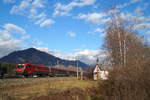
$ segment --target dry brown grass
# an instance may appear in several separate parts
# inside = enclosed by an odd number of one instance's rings
[[[79,88],[70,88],[72,89],[68,89],[54,94],[43,96],[38,97],[33,99],[34,100],[89,100],[89,96],[88,96],[87,92]]]
[[[96,82],[92,81],[84,80],[77,80],[76,78],[68,77],[64,77],[62,78],[59,77],[55,78],[33,78],[15,79],[6,79],[0,80],[0,96],[2,100],[15,100],[27,99],[27,100],[31,99],[45,95],[53,95],[57,93],[62,93],[60,92],[66,91],[73,88],[77,88],[83,91],[84,91],[88,88],[90,88],[96,85]],[[3,96],[3,99],[2,98]]]

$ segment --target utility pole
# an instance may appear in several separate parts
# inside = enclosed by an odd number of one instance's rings
[[[83,71],[81,67],[80,68],[80,74],[81,78],[79,79],[83,80]]]
[[[57,60],[57,67],[59,64],[59,60]]]
[[[78,59],[77,61],[77,80],[79,77],[79,72],[78,63]]]

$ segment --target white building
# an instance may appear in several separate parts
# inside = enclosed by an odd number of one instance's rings
[[[108,71],[102,70],[98,63],[98,59],[97,58],[97,63],[93,72],[93,76],[94,80],[100,80],[98,79],[105,80],[108,78]]]

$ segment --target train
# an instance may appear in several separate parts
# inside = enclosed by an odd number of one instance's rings
[[[43,65],[39,65],[30,63],[27,63],[23,64],[17,64],[16,69],[16,75],[22,76],[25,77],[35,77],[48,76],[52,77],[57,76],[76,76],[77,74],[77,70],[73,69],[71,69],[63,67],[64,68],[60,67],[48,67]],[[81,71],[78,72],[81,73]]]

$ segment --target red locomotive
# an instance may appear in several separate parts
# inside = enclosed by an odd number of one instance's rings
[[[45,66],[41,65],[37,65],[29,63],[25,63],[27,64],[18,64],[16,70],[16,74],[18,75],[22,75],[27,77],[30,76],[48,76],[49,74],[49,68]]]

